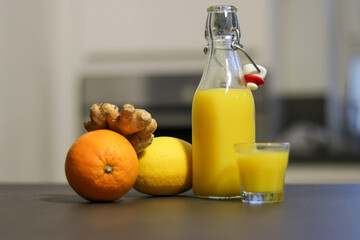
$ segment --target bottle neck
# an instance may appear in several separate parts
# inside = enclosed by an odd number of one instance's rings
[[[218,38],[216,39],[209,39],[208,42],[209,50],[212,49],[212,50],[217,49],[232,51],[233,50],[232,46],[232,42],[233,42],[231,38]]]
[[[234,50],[232,47],[232,39],[222,38],[220,39],[209,39],[208,44],[207,59],[200,84],[198,89],[226,88],[224,89],[237,88],[242,88],[246,87],[242,84],[242,81],[238,81],[239,75],[242,80],[242,69],[238,51]]]
[[[205,37],[208,41],[207,54],[207,60],[201,81],[199,85],[199,89],[223,88],[227,89],[232,88],[245,88],[244,84],[240,81],[238,81],[238,78],[243,79],[242,74],[242,69],[238,52],[232,48],[232,41],[239,41],[240,35],[240,25],[239,27],[236,11],[238,10],[233,6],[212,6],[208,8],[208,13],[205,30]]]

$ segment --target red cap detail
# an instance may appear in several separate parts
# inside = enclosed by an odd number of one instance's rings
[[[256,75],[249,74],[245,74],[247,75],[244,75],[244,78],[246,82],[250,82],[255,84],[258,85],[263,85],[265,83],[263,79],[260,77]]]

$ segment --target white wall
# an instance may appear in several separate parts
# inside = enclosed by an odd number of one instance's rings
[[[0,92],[2,107],[2,113],[0,119],[0,149],[1,155],[0,162],[0,181],[28,180],[37,181],[48,179],[51,175],[49,171],[51,164],[49,160],[51,144],[47,135],[52,127],[48,117],[51,117],[51,84],[49,80],[51,73],[49,60],[50,56],[50,37],[46,31],[50,28],[48,11],[49,5],[43,1],[22,2],[18,1],[0,1],[0,8],[0,53],[0,79],[1,83]]]
[[[184,59],[188,62],[195,61],[185,67],[188,71],[199,72],[203,68],[204,58],[203,49],[207,43],[204,37],[205,23],[207,15],[207,7],[220,2],[211,0],[193,1],[167,1],[163,0],[147,1],[129,1],[125,5],[123,1],[111,0],[106,2],[100,1],[88,1],[83,6],[84,17],[83,21],[84,27],[83,44],[85,55],[85,71],[90,74],[120,74],[145,71],[150,73],[152,66],[133,67],[125,61],[129,59],[134,59],[134,56],[143,59],[159,58],[159,56],[171,56],[172,60],[179,58]],[[271,12],[269,8],[271,1],[263,0],[252,1],[239,0],[226,2],[238,6],[238,15],[242,33],[242,42],[251,55],[264,64],[269,61],[270,43],[268,39],[270,31],[270,20]],[[155,71],[180,71],[182,62],[178,62],[178,69],[174,69],[164,60],[164,67]]]
[[[274,61],[277,84],[273,90],[280,95],[288,97],[314,97],[324,94],[325,87],[328,82],[326,77],[329,67],[327,59],[331,57],[328,55],[329,43],[328,39],[330,28],[329,23],[326,18],[327,10],[327,1],[318,1],[306,0],[302,1],[292,0],[276,0],[275,3],[277,8],[275,17],[276,21],[274,26],[276,33],[274,51],[276,49]]]
[[[64,181],[64,160],[66,152],[70,145],[79,135],[79,92],[76,75],[77,67],[76,62],[80,61],[77,49],[74,15],[75,17],[73,1],[55,1],[33,0],[31,1],[0,1],[0,53],[0,79],[1,83],[0,92],[3,112],[0,121],[0,150],[1,154],[0,163],[0,182],[29,182]]]

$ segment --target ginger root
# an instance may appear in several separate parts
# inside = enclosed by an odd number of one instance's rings
[[[84,122],[84,126],[87,131],[91,131],[101,129],[109,129],[117,132],[126,137],[130,142],[133,146],[138,155],[141,152],[152,143],[154,137],[153,132],[157,129],[157,124],[156,120],[152,118],[151,114],[146,111],[142,109],[135,109],[134,105],[128,104],[123,105],[122,109],[119,113],[119,108],[115,105],[108,103],[102,104],[93,104],[90,109],[90,121]]]

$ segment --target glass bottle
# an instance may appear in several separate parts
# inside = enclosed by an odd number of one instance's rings
[[[234,144],[242,142],[255,142],[255,109],[253,96],[250,90],[244,86],[239,53],[234,47],[233,42],[239,43],[240,31],[237,16],[237,8],[233,6],[212,6],[207,9],[208,13],[206,24],[205,34],[208,44],[206,48],[207,58],[202,77],[193,99],[192,112],[192,134],[193,156],[193,191],[195,196],[204,198],[219,199],[236,198],[240,197],[240,180],[235,157]]]

